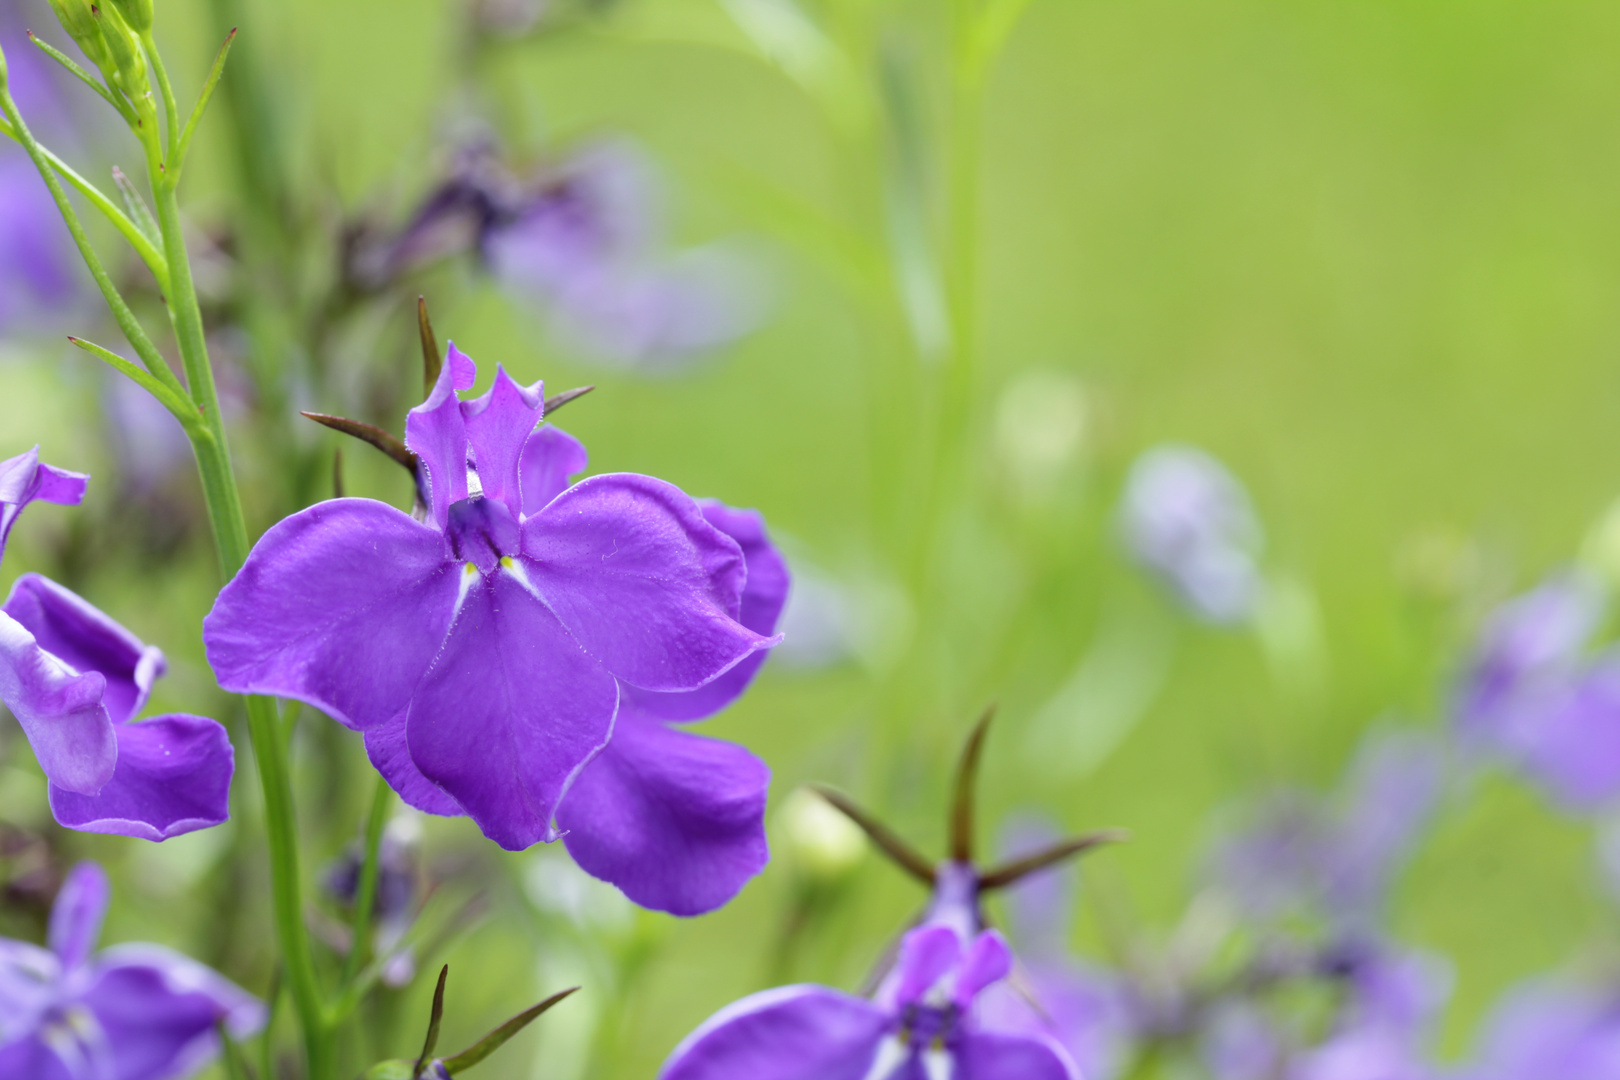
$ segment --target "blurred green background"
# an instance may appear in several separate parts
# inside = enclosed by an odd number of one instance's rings
[[[598,384],[562,421],[591,448],[593,471],[635,469],[764,513],[799,571],[842,588],[853,656],[819,668],[769,663],[752,692],[705,731],[746,743],[774,768],[773,807],[811,779],[844,786],[931,852],[940,849],[948,765],[976,713],[1000,702],[985,773],[985,834],[1011,812],[1039,809],[1071,829],[1124,825],[1135,838],[1088,863],[1087,888],[1160,932],[1179,919],[1216,823],[1245,794],[1278,782],[1330,785],[1371,721],[1440,725],[1458,653],[1487,607],[1569,557],[1620,489],[1620,8],[1591,2],[1033,0],[986,82],[972,282],[976,324],[958,428],[929,426],[945,377],[910,345],[893,282],[855,272],[861,250],[882,250],[882,147],[852,136],[734,25],[717,0],[630,0],[580,29],[492,48],[466,73],[458,5],[444,0],[250,0],[241,19],[287,122],[283,141],[301,183],[327,192],[328,212],[399,211],[438,179],[435,155],[451,118],[476,111],[521,151],[617,132],[640,140],[668,177],[674,233],[684,242],[746,236],[777,300],[762,330],[680,374],[647,379],[589,364],[551,344],[542,319],[465,272],[427,281],[436,326],[482,364],[557,388]],[[478,888],[489,897],[483,921],[453,942],[446,1044],[459,1044],[564,984],[587,987],[478,1071],[483,1078],[647,1078],[681,1037],[722,1004],[774,982],[815,978],[852,988],[922,898],[896,871],[868,856],[790,950],[780,944],[805,871],[773,816],[777,861],[726,910],[691,921],[628,911],[550,852],[500,853],[465,820],[427,823],[428,860],[451,876],[441,908]],[[1395,932],[1457,965],[1443,1048],[1460,1055],[1487,1006],[1512,982],[1616,936],[1591,870],[1586,831],[1513,779],[1489,776],[1427,839],[1396,900]],[[1122,556],[1112,517],[1122,474],[1137,452],[1164,439],[1196,443],[1223,459],[1250,488],[1268,532],[1267,573],[1283,585],[1258,634],[1194,625]],[[228,715],[203,666],[198,624],[217,587],[205,530],[195,527],[159,555],[130,542],[93,485],[87,511],[35,506],[17,531],[0,585],[33,568],[61,577],[171,657],[153,706]],[[106,938],[166,940],[264,991],[263,868],[225,872],[229,828],[154,846],[53,832],[65,852],[106,860],[120,887]],[[6,344],[0,455],[38,443],[52,463],[110,474],[93,361],[52,343]],[[825,27],[871,26],[852,77],[869,83],[880,52],[912,76],[928,161],[949,161],[952,114],[942,75],[947,3],[828,0],[806,10]],[[312,875],[356,832],[369,795],[350,735],[308,716],[297,744]],[[217,42],[201,0],[161,0],[159,31],[184,97],[194,91]],[[187,206],[199,226],[233,212],[224,111],[205,126]],[[6,735],[0,818],[46,830],[41,783],[21,739]],[[392,331],[359,336],[356,362],[417,377],[406,314]],[[387,461],[347,449],[350,490],[399,502],[406,489]],[[431,979],[388,1004],[403,1018],[390,1054],[415,1053]],[[927,214],[943,236],[949,170],[931,165]],[[1076,948],[1105,955],[1090,903],[1076,921]],[[249,484],[276,469],[244,436]],[[399,427],[341,399],[307,405]],[[252,821],[254,790],[238,771],[239,816]]]

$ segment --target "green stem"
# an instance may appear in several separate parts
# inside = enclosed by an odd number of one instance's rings
[[[378,775],[365,834],[365,853],[355,899],[351,924],[351,945],[343,966],[340,985],[347,987],[360,972],[360,965],[370,953],[372,926],[380,872],[380,857],[381,841],[388,815],[392,790],[385,778]]]

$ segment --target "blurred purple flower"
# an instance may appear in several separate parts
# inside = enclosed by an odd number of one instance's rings
[[[0,336],[37,323],[42,313],[63,311],[79,294],[81,280],[71,238],[49,194],[30,161],[18,149],[14,153],[0,147],[0,239]]]
[[[1287,1080],[1426,1080],[1438,1074],[1430,1062],[1428,1045],[1434,1023],[1451,990],[1450,967],[1430,955],[1399,950],[1374,938],[1339,946],[1334,962],[1348,985],[1345,1002],[1327,1039],[1297,1055],[1291,1064]]]
[[[1374,923],[1394,878],[1437,808],[1444,781],[1444,754],[1438,742],[1427,734],[1411,731],[1379,731],[1366,737],[1334,803],[1298,793],[1277,796],[1261,808],[1252,826],[1217,849],[1211,869],[1216,882],[1241,900],[1250,912],[1265,919],[1302,910],[1325,914],[1335,926],[1358,928]]]
[[[1213,623],[1234,624],[1251,617],[1259,601],[1263,585],[1256,561],[1263,542],[1262,530],[1245,489],[1220,462],[1199,448],[1174,444],[1155,447],[1140,456],[1130,470],[1120,510],[1120,523],[1127,547],[1136,560],[1159,576],[1197,617]]]
[[[436,387],[407,419],[407,444],[418,457],[425,522],[370,499],[339,499],[309,507],[268,530],[204,622],[205,645],[223,688],[300,699],[364,734],[371,760],[408,803],[432,814],[471,816],[489,838],[512,851],[559,837],[552,818],[588,763],[609,743],[620,706],[632,691],[696,691],[776,641],[738,622],[748,568],[738,542],[710,523],[696,502],[668,483],[635,474],[600,475],[568,487],[566,478],[585,466],[582,446],[542,421],[541,386],[520,387],[500,368],[487,394],[464,403],[455,394],[474,383],[475,365],[452,345]]]
[[[237,1040],[251,1035],[264,1024],[262,1004],[212,970],[158,945],[132,944],[115,946],[92,956],[108,901],[108,879],[96,863],[82,863],[68,876],[51,915],[48,950],[22,941],[0,939],[0,1076],[38,1080],[177,1080],[198,1071],[218,1054],[220,1025]]]
[[[415,815],[395,817],[385,828],[378,848],[378,878],[373,906],[376,953],[386,958],[380,977],[383,984],[396,989],[408,985],[416,975],[415,949],[402,943],[416,919],[424,890],[418,850],[421,827]],[[327,894],[351,909],[356,903],[365,855],[364,845],[357,841],[327,868],[323,884]],[[352,935],[339,943],[344,950],[353,947]]]
[[[1620,1074],[1620,994],[1539,980],[1514,990],[1488,1019],[1474,1063],[1460,1074],[1467,1080],[1611,1080]]]
[[[874,1001],[815,985],[789,986],[757,994],[726,1007],[686,1039],[664,1065],[660,1080],[914,1080],[943,1075],[983,1080],[1078,1080],[1079,1075],[1058,1046],[1047,1038],[994,1031],[978,1022],[974,1003],[983,990],[1007,977],[1013,960],[1004,939],[994,930],[966,936],[952,921],[930,920],[903,938],[896,967]]]
[[[190,465],[192,452],[189,442],[177,420],[157,399],[130,379],[119,376],[107,381],[102,404],[107,423],[107,436],[122,480],[129,490],[138,494],[150,493],[178,470]]]
[[[20,576],[0,610],[0,696],[23,729],[49,782],[50,808],[59,823],[73,829],[161,840],[228,820],[228,792],[234,765],[233,751],[223,727],[211,719],[177,713],[132,723],[165,667],[163,655],[71,591],[34,573]],[[36,449],[0,465],[0,541],[23,505],[36,498],[72,504],[82,499],[87,477],[38,463]]]

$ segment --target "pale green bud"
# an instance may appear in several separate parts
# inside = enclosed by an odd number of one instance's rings
[[[840,878],[861,860],[866,850],[866,838],[859,828],[826,801],[802,787],[791,793],[778,811],[778,825],[787,847],[799,864],[812,877],[831,880]]]
[[[99,24],[108,55],[120,86],[129,98],[139,104],[139,100],[149,93],[146,62],[137,38],[115,9],[92,3],[91,11]]]
[[[151,29],[154,19],[153,0],[112,0],[113,4],[131,30],[138,34],[144,34]]]
[[[91,62],[105,72],[112,67],[99,22],[96,17],[92,0],[49,0],[52,8],[63,28]]]

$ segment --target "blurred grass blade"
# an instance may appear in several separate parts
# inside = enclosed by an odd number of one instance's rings
[[[931,888],[935,882],[935,869],[929,861],[909,846],[906,842],[849,798],[835,789],[814,783],[810,788],[860,827],[867,835],[895,864]]]
[[[871,111],[856,69],[848,57],[793,0],[719,0],[723,8],[764,57],[772,62],[815,99],[838,126],[847,130],[859,130],[869,122]]]
[[[430,1020],[425,1038],[422,1052],[413,1069],[412,1077],[419,1077],[432,1057],[438,1041],[443,1014],[444,998],[449,964],[445,964],[441,969],[437,982],[431,1007]]]
[[[985,710],[969,736],[962,753],[957,770],[949,826],[949,855],[956,862],[969,863],[974,862],[974,846],[976,791],[984,742],[997,708],[992,703]]]
[[[893,158],[887,194],[888,237],[895,282],[919,353],[927,361],[937,361],[951,346],[951,334],[942,273],[928,231],[928,147],[915,86],[916,74],[902,55],[892,48],[884,51],[881,68],[883,97],[890,128]]]
[[[453,1077],[481,1062],[535,1019],[555,1005],[580,989],[576,986],[555,994],[513,1018],[492,1031],[472,1047],[453,1057],[443,1061],[444,1068]]]
[[[221,1045],[221,1057],[226,1077],[230,1080],[254,1080],[254,1076],[244,1057],[239,1044],[231,1037],[224,1020],[216,1020],[215,1028]]]
[[[1030,875],[1061,863],[1102,845],[1126,841],[1130,834],[1124,830],[1104,830],[1098,832],[1064,840],[1040,852],[992,868],[981,875],[979,886],[982,893],[1010,886]]]

